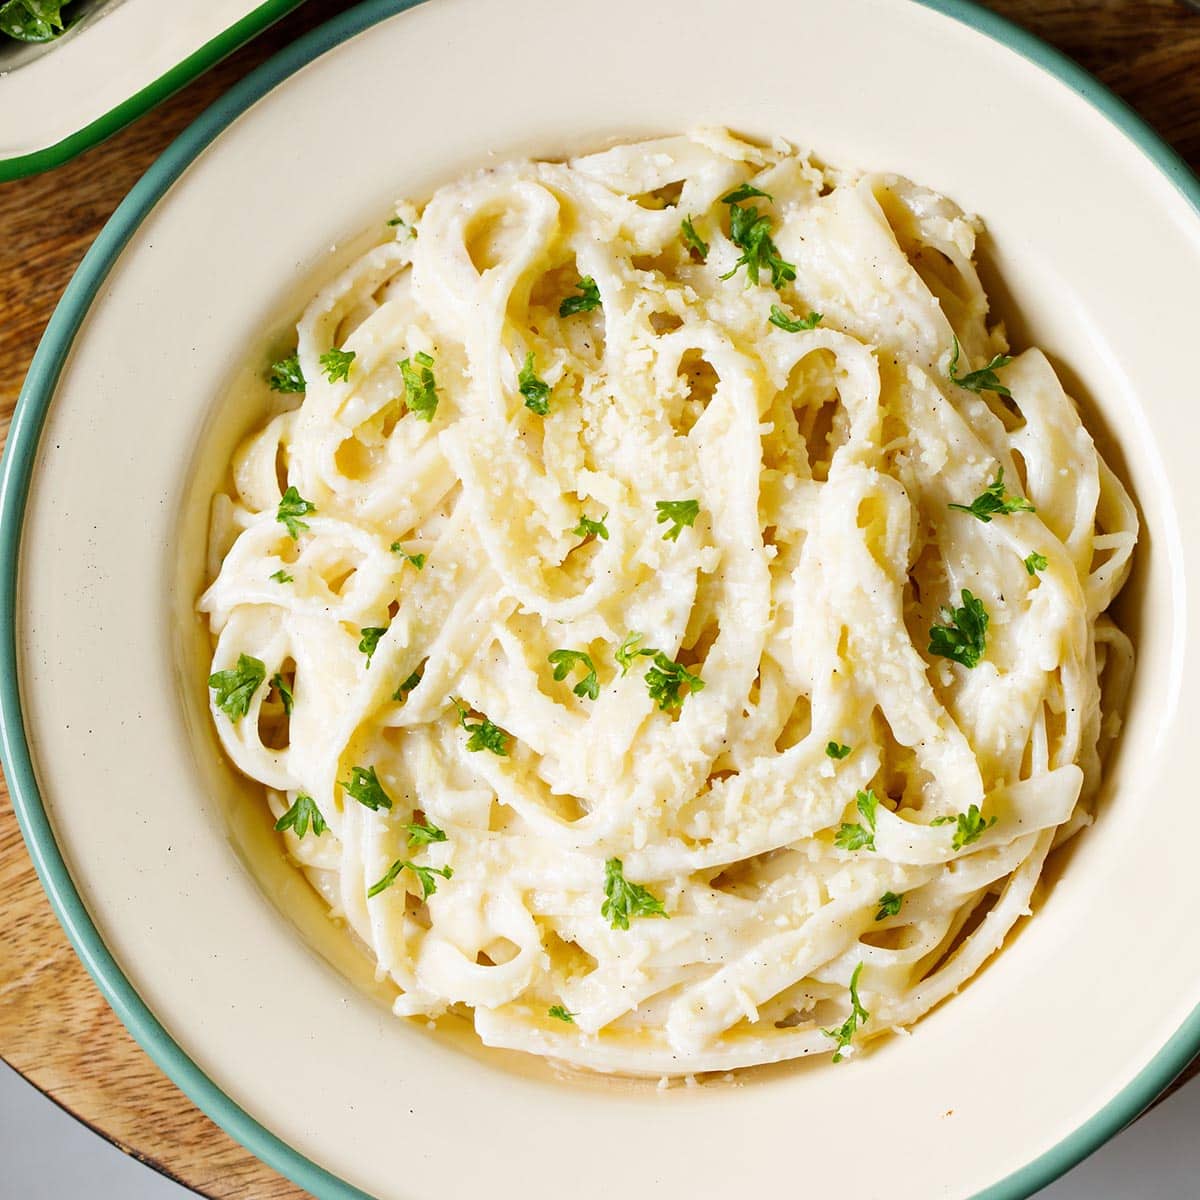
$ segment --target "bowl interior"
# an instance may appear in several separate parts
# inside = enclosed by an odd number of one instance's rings
[[[495,1197],[605,1196],[652,1181],[664,1197],[776,1188],[793,1178],[796,1138],[804,1139],[804,1184],[817,1195],[976,1196],[1046,1152],[1101,1110],[1158,1052],[1200,1001],[1200,934],[1176,900],[1193,875],[1185,829],[1191,804],[1178,748],[1200,700],[1188,578],[1195,569],[1200,491],[1186,448],[1196,433],[1186,361],[1162,348],[1188,345],[1200,259],[1200,216],[1139,151],[1069,88],[968,26],[907,0],[760,0],[755,23],[796,58],[796,70],[752,69],[730,41],[727,0],[609,0],[602,10],[533,0],[437,0],[370,28],[304,68],[240,118],[188,168],[130,238],[71,345],[41,440],[24,531],[17,613],[22,708],[42,795],[76,888],[126,976],[179,1045],[228,1097],[302,1154],[379,1198],[484,1191]],[[792,140],[834,163],[894,170],[940,190],[985,218],[984,280],[1016,346],[1041,345],[1080,401],[1105,453],[1139,500],[1144,533],[1121,612],[1140,652],[1125,732],[1110,768],[1098,823],[1056,861],[1036,917],[959,997],[861,1060],[758,1072],[730,1087],[652,1089],[566,1083],[538,1063],[468,1050],[470,1038],[437,1037],[392,1018],[361,954],[330,927],[318,898],[283,860],[255,789],[238,781],[217,753],[205,707],[206,636],[190,611],[202,582],[208,501],[236,442],[261,419],[246,387],[314,287],[401,195],[418,195],[494,155],[565,153],[710,122]],[[867,1123],[874,1151],[853,1163],[827,1150]],[[1019,1178],[993,1194],[1028,1195]],[[603,1153],[604,1170],[579,1171]]]

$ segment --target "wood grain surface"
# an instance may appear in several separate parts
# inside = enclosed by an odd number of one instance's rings
[[[307,1195],[258,1162],[201,1114],[136,1046],[83,970],[54,918],[22,843],[6,790],[0,792],[0,1055],[68,1111],[131,1154],[212,1200],[296,1200]],[[5,435],[23,376],[56,301],[88,246],[127,191],[171,140],[230,85],[301,33],[349,5],[329,0],[312,0],[134,125],[59,170],[40,177],[0,185],[0,431]],[[1073,56],[1134,107],[1171,142],[1195,170],[1200,170],[1200,15],[1181,0],[992,0],[990,5]]]

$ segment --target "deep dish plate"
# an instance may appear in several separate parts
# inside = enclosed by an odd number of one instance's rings
[[[1200,661],[1188,630],[1198,611],[1189,583],[1200,565],[1200,486],[1191,460],[1196,430],[1188,358],[1200,261],[1200,186],[1161,143],[1075,66],[993,16],[955,0],[759,0],[754,21],[788,62],[730,43],[730,0],[609,0],[602,9],[547,0],[436,0],[388,21],[405,3],[373,0],[301,41],[234,90],[167,152],[116,214],[74,279],[36,357],[9,437],[0,500],[4,762],[32,855],[74,943],[121,1016],[174,1080],[235,1136],[317,1196],[596,1197],[650,1190],[665,1197],[764,1192],[793,1184],[814,1195],[1012,1199],[1028,1196],[1133,1117],[1200,1046],[1200,932],[1179,900],[1192,880],[1190,773],[1180,750],[1200,708]],[[1098,824],[1073,847],[1031,921],[978,980],[913,1031],[836,1070],[823,1063],[747,1076],[741,1087],[655,1090],[563,1083],[531,1065],[479,1054],[396,1021],[346,978],[363,972],[322,930],[319,908],[253,819],[236,821],[238,788],[213,752],[188,610],[200,579],[204,497],[232,442],[259,417],[223,401],[256,341],[269,335],[335,257],[329,246],[373,225],[396,194],[418,194],[492,154],[555,154],[707,122],[791,138],[836,163],[900,170],[984,215],[988,286],[1020,347],[1035,338],[1054,358],[1140,503],[1145,531],[1125,611],[1141,655],[1127,723]]]
[[[28,45],[0,36],[0,182],[56,167],[128,124],[299,4],[298,0],[173,0],[168,7],[156,0],[95,0],[76,6],[70,29],[54,42]]]

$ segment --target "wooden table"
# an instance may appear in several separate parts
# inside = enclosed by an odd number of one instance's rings
[[[6,790],[0,789],[0,892],[4,910],[0,938],[0,1055],[64,1108],[129,1153],[213,1200],[295,1200],[306,1195],[249,1155],[191,1105],[132,1041],[79,964],[48,905],[21,840]],[[127,130],[50,175],[0,185],[0,432],[5,433],[25,371],[53,307],[83,254],[122,197],[169,142],[232,83],[303,32],[348,5],[337,0],[308,0],[307,4]],[[1200,15],[1178,0],[991,0],[991,5],[1072,55],[1136,108],[1168,139],[1194,168],[1200,171]]]

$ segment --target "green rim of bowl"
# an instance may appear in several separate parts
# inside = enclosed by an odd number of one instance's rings
[[[162,154],[125,199],[92,245],[56,308],[30,367],[12,422],[0,470],[0,754],[20,825],[39,877],[66,932],[88,971],[135,1039],[166,1074],[207,1115],[260,1159],[320,1200],[371,1200],[369,1195],[335,1177],[275,1136],[220,1090],[184,1052],[144,1004],[107,949],[69,875],[40,796],[24,726],[17,676],[16,599],[23,518],[43,423],[75,335],[117,257],[157,201],[209,143],[259,98],[318,56],[382,20],[423,0],[367,0],[298,40],[245,78],[214,104]],[[1107,1105],[1052,1149],[977,1195],[973,1200],[1025,1200],[1082,1160],[1141,1113],[1200,1051],[1200,1011],[1198,1007],[1140,1073]],[[1128,107],[1078,65],[1031,34],[969,0],[907,0],[927,6],[998,41],[1051,74],[1091,104],[1130,139],[1200,214],[1200,182],[1179,156]],[[291,1],[261,7],[283,10]]]
[[[258,34],[299,4],[302,0],[266,0],[252,11],[203,45],[162,75],[113,108],[55,144],[26,154],[0,160],[0,182],[10,181],[56,168],[120,130]]]

